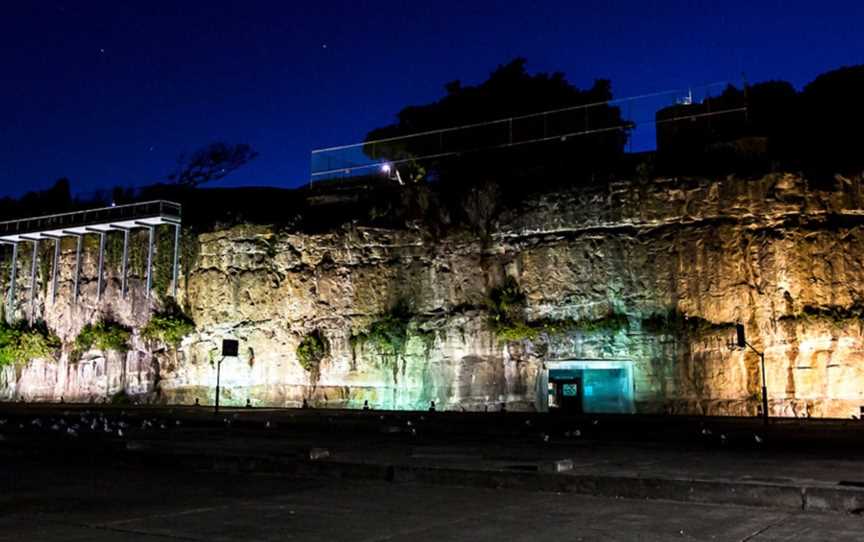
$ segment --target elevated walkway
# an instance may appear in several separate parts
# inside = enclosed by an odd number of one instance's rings
[[[175,230],[172,281],[172,290],[175,297],[177,289],[179,239],[182,214],[181,205],[173,202],[159,200],[80,211],[25,218],[0,222],[0,244],[12,245],[12,258],[6,314],[14,318],[16,295],[17,262],[20,243],[32,243],[30,303],[30,322],[35,318],[36,274],[40,240],[54,241],[54,253],[51,282],[51,301],[55,303],[58,289],[58,273],[62,239],[66,237],[77,237],[72,302],[78,303],[83,237],[88,234],[100,235],[97,286],[97,301],[101,298],[103,287],[105,245],[107,232],[124,231],[124,239],[121,278],[122,297],[127,295],[127,285],[130,231],[145,228],[149,230],[149,237],[146,276],[146,294],[149,298],[151,292],[155,228],[162,225],[174,226]]]
[[[181,221],[181,205],[166,201],[151,201],[75,212],[57,214],[0,222],[0,242],[11,243],[44,239],[53,239],[90,233],[103,231],[132,229],[166,224],[179,225]]]

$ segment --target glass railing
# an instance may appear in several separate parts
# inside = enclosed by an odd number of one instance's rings
[[[181,220],[181,205],[173,202],[159,200],[74,212],[57,214],[0,222],[0,236],[21,235],[33,233],[62,230],[72,228],[106,224],[151,218],[161,218],[172,219],[177,221]]]
[[[412,171],[433,170],[449,159],[464,159],[468,154],[493,151],[517,152],[521,149],[545,149],[560,153],[566,161],[573,145],[582,142],[589,146],[615,140],[629,152],[655,150],[657,133],[674,130],[677,125],[689,125],[699,118],[709,122],[720,122],[719,116],[740,120],[745,118],[746,107],[735,105],[711,108],[709,104],[724,92],[730,82],[723,82],[581,105],[405,135],[313,150],[311,154],[311,182],[375,175],[404,176]],[[591,159],[590,155],[580,155],[580,160]]]

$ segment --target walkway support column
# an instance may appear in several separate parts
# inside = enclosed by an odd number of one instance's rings
[[[172,281],[173,296],[176,302],[177,297],[178,283],[178,272],[179,254],[180,232],[180,225],[175,223],[174,248],[173,260]]]
[[[155,227],[151,225],[147,227],[149,231],[148,240],[148,254],[147,259],[146,282],[146,297],[149,298],[151,294],[152,282],[152,269],[154,245]]]
[[[7,304],[7,321],[11,322],[14,318],[16,287],[17,268],[18,248],[18,242],[13,242],[13,250],[10,275],[10,286]]]
[[[125,300],[127,292],[128,258],[128,250],[130,233],[130,229],[124,229],[124,240],[121,270],[121,295]]]
[[[29,322],[32,327],[35,317],[35,311],[37,299],[36,298],[36,278],[39,241],[37,240],[32,240],[33,248],[31,265],[30,286],[30,313]]]
[[[76,249],[75,272],[73,290],[73,304],[77,304],[79,296],[80,273],[81,269],[81,256],[83,244],[83,236],[79,234],[77,237]]]
[[[52,305],[56,302],[56,298],[58,285],[58,271],[61,249],[61,242],[62,238],[56,237],[54,240],[54,255],[52,275]]]
[[[97,287],[97,302],[101,301],[101,297],[103,284],[104,255],[106,239],[106,232],[101,230],[100,234],[99,255],[98,264]]]

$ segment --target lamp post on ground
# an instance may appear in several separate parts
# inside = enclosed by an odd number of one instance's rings
[[[743,324],[736,324],[737,346],[740,348],[744,348],[748,347],[759,355],[761,363],[762,394],[762,415],[764,423],[767,425],[768,421],[768,407],[767,386],[765,364],[765,355],[764,351],[760,351],[747,342],[745,336],[745,332]]]
[[[219,411],[220,389],[221,366],[224,356],[221,356],[217,363],[217,375],[216,384],[215,401],[214,414],[218,415]]]
[[[237,357],[239,354],[239,341],[232,339],[224,339],[222,343],[222,355],[217,364],[217,375],[216,384],[215,403],[214,414],[219,414],[220,391],[221,369],[221,365],[225,358],[230,357]]]

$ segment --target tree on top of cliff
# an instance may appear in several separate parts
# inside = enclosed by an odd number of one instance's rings
[[[658,112],[658,120],[685,117],[687,122],[665,122],[657,125],[658,151],[668,173],[729,173],[746,174],[753,165],[742,162],[741,158],[746,157],[744,141],[759,139],[765,144],[757,153],[763,163],[757,163],[757,174],[773,169],[805,171],[811,180],[823,179],[832,182],[835,173],[860,174],[864,164],[858,132],[864,123],[864,65],[837,69],[821,74],[799,92],[787,81],[770,81],[749,85],[745,90],[730,86],[721,95],[698,103],[672,106]],[[745,105],[746,113],[698,117],[700,113],[725,110],[732,111]],[[718,166],[723,171],[712,171]]]
[[[181,155],[178,159],[177,169],[168,176],[168,180],[179,185],[193,188],[206,183],[222,179],[257,157],[258,153],[248,144],[230,144],[223,142],[214,142],[188,155]]]
[[[458,80],[445,85],[446,95],[433,103],[405,107],[398,114],[396,123],[374,129],[367,134],[363,150],[369,158],[397,163],[406,170],[421,168],[432,179],[462,183],[480,177],[493,177],[499,182],[508,174],[522,175],[540,167],[548,171],[549,165],[563,166],[569,174],[606,167],[615,162],[623,152],[628,135],[627,129],[617,129],[625,124],[619,109],[606,103],[613,97],[609,80],[596,80],[591,88],[582,90],[569,83],[561,72],[528,74],[524,59],[518,58],[494,70],[487,80],[477,86],[465,86]],[[592,106],[546,115],[518,119],[524,115],[587,105]],[[414,137],[403,137],[430,132],[435,133]],[[455,127],[466,127],[458,130],[442,131]]]
[[[830,173],[854,171],[859,174],[864,164],[860,132],[864,118],[864,65],[845,67],[824,73],[805,86],[800,94],[802,119],[800,131],[801,139],[807,146],[803,149],[808,159],[808,166],[814,169],[830,168]]]
[[[61,177],[50,189],[39,191],[32,191],[17,199],[7,197],[0,199],[0,215],[8,219],[59,213],[73,210],[75,206],[71,193],[69,180]]]

